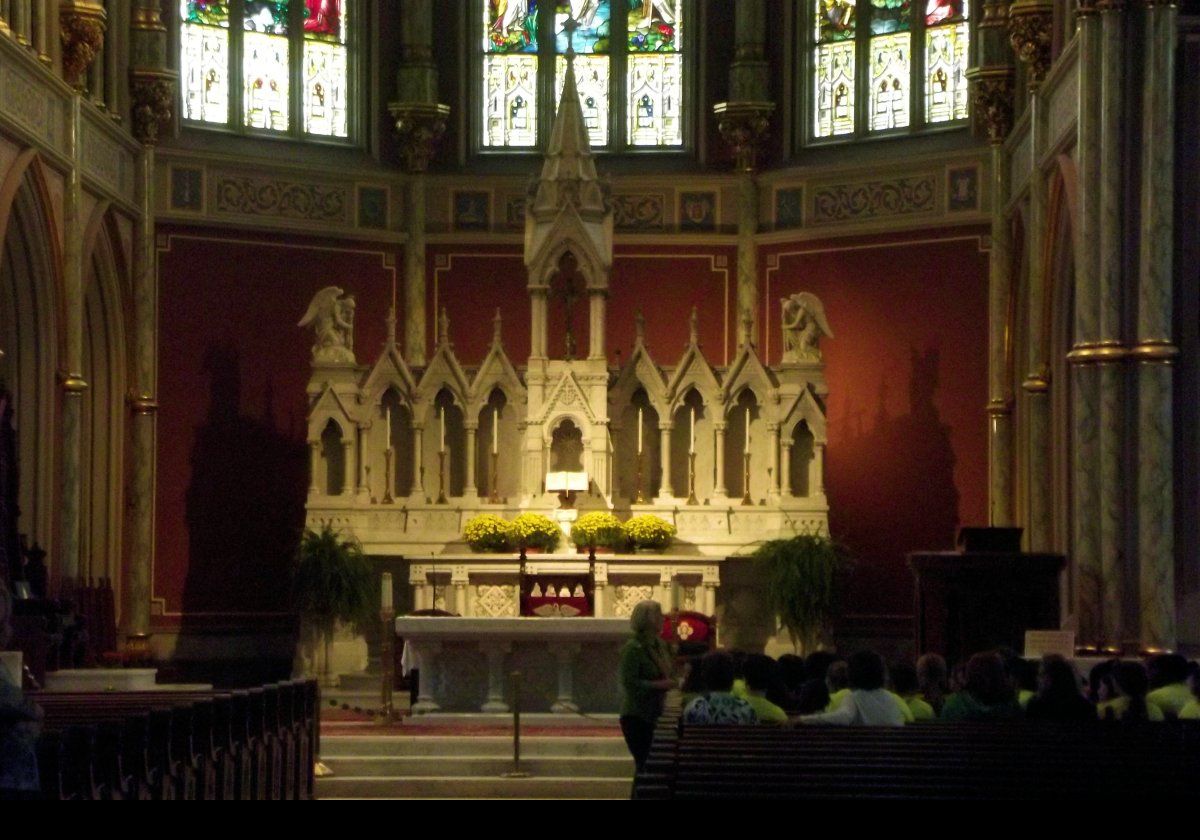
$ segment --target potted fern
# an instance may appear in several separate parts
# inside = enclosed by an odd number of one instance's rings
[[[327,522],[319,530],[305,529],[298,548],[298,562],[294,585],[294,602],[314,642],[321,641],[324,657],[322,678],[325,684],[331,684],[333,677],[330,663],[334,631],[339,624],[361,626],[372,619],[373,570],[359,543],[351,538],[346,538]]]
[[[767,607],[777,619],[779,627],[786,630],[794,646],[801,651],[815,650],[828,631],[837,611],[843,579],[849,565],[847,551],[824,534],[806,533],[788,538],[765,541],[751,554],[758,567],[758,578],[763,587]]]

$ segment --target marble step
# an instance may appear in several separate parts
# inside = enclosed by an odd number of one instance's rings
[[[323,755],[322,760],[337,777],[430,777],[435,776],[470,777],[499,777],[512,769],[512,756],[481,755],[443,756],[345,756],[334,758]],[[610,756],[522,756],[522,771],[538,777],[572,777],[632,779],[634,767],[631,758]]]
[[[352,757],[420,757],[429,756],[452,757],[488,757],[511,758],[513,745],[511,735],[399,736],[357,735],[323,735],[321,739],[321,758],[326,761]],[[522,756],[527,758],[540,757],[559,757],[628,758],[628,752],[622,737],[525,736],[521,741]]]
[[[554,777],[536,777],[513,779],[495,777],[449,776],[435,777],[394,776],[368,777],[334,777],[318,779],[316,793],[318,799],[408,798],[567,799],[628,799],[631,792],[631,778]]]

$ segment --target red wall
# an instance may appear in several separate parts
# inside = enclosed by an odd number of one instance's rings
[[[312,330],[296,327],[315,291],[336,284],[357,295],[356,344],[360,359],[380,346],[385,336],[384,318],[392,295],[393,268],[402,261],[394,246],[257,236],[234,232],[160,228],[159,273],[159,386],[156,556],[153,595],[166,600],[163,624],[174,623],[181,611],[200,621],[221,621],[223,616],[263,615],[286,609],[287,548],[302,526],[308,475],[305,420]]]
[[[912,579],[903,555],[910,550],[951,548],[958,524],[985,524],[987,470],[985,408],[987,397],[987,254],[981,251],[981,231],[957,231],[770,246],[760,256],[760,293],[771,362],[779,362],[779,299],[798,291],[812,291],[823,301],[834,338],[822,342],[829,388],[826,481],[832,533],[852,550],[857,562],[847,610],[863,614],[909,614],[912,609]]]
[[[246,621],[285,609],[287,556],[281,550],[302,526],[307,477],[304,418],[311,333],[296,326],[315,290],[334,283],[358,296],[356,348],[360,362],[370,362],[381,343],[399,251],[393,246],[164,228],[170,246],[159,252],[159,435],[155,597],[166,598],[166,625],[185,612],[199,622]],[[902,559],[907,550],[949,547],[956,524],[984,522],[986,477],[986,259],[977,230],[766,246],[760,253],[761,344],[779,361],[778,298],[804,289],[823,299],[835,337],[824,344],[829,384],[827,478],[833,532],[853,550],[859,562],[847,611],[870,614],[911,613],[911,579]],[[611,363],[628,357],[634,334],[634,311],[643,309],[651,352],[662,365],[674,364],[687,340],[689,310],[698,305],[702,345],[712,364],[721,365],[735,340],[735,250],[723,246],[618,248],[611,278],[607,341]],[[529,305],[520,246],[457,244],[428,250],[429,344],[433,343],[434,304],[447,306],[456,353],[466,365],[480,362],[490,342],[493,311],[502,311],[506,350],[520,366],[529,354]],[[587,317],[581,302],[575,323]]]

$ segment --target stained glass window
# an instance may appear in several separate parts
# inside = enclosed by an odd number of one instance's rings
[[[192,121],[302,136],[347,137],[349,133],[349,85],[350,63],[346,0],[182,0],[180,5],[183,117]]]
[[[966,119],[968,115],[968,87],[965,75],[968,62],[969,25],[967,21],[969,5],[965,0],[928,0],[925,15],[925,74],[925,120],[930,123]]]
[[[604,148],[681,146],[683,142],[684,51],[683,30],[684,0],[636,0],[482,0],[482,146],[490,148],[533,148],[539,141],[539,116],[550,119],[564,87],[568,44],[575,52],[574,73],[591,145]],[[553,75],[553,102],[538,102],[539,80],[548,73]],[[624,125],[614,115],[614,102],[622,102]],[[626,72],[614,75],[613,68],[623,64]],[[567,20],[577,23],[569,35]]]
[[[207,0],[183,0],[181,7],[181,60],[180,73],[183,92],[183,119],[222,124],[228,122],[230,86],[229,75],[229,13],[227,3]]]
[[[346,137],[348,133],[348,90],[347,19],[340,0],[305,0],[303,32],[304,36],[304,130],[309,134],[336,137]]]
[[[484,126],[483,141],[485,146],[502,147],[526,147],[535,145],[537,137],[538,17],[538,0],[484,0],[484,74]]]
[[[645,0],[640,3],[629,3],[627,88],[628,140],[632,146],[669,146],[682,144],[681,108],[683,89],[683,0]]]
[[[966,0],[811,0],[811,94],[812,136],[817,140],[925,127],[932,124],[964,120],[968,115],[966,75],[969,34]]]

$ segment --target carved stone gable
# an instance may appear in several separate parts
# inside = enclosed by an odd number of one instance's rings
[[[589,422],[596,422],[596,417],[588,400],[577,380],[572,373],[565,373],[558,381],[545,405],[541,419],[543,423],[559,410],[565,410],[570,412],[583,414]]]

